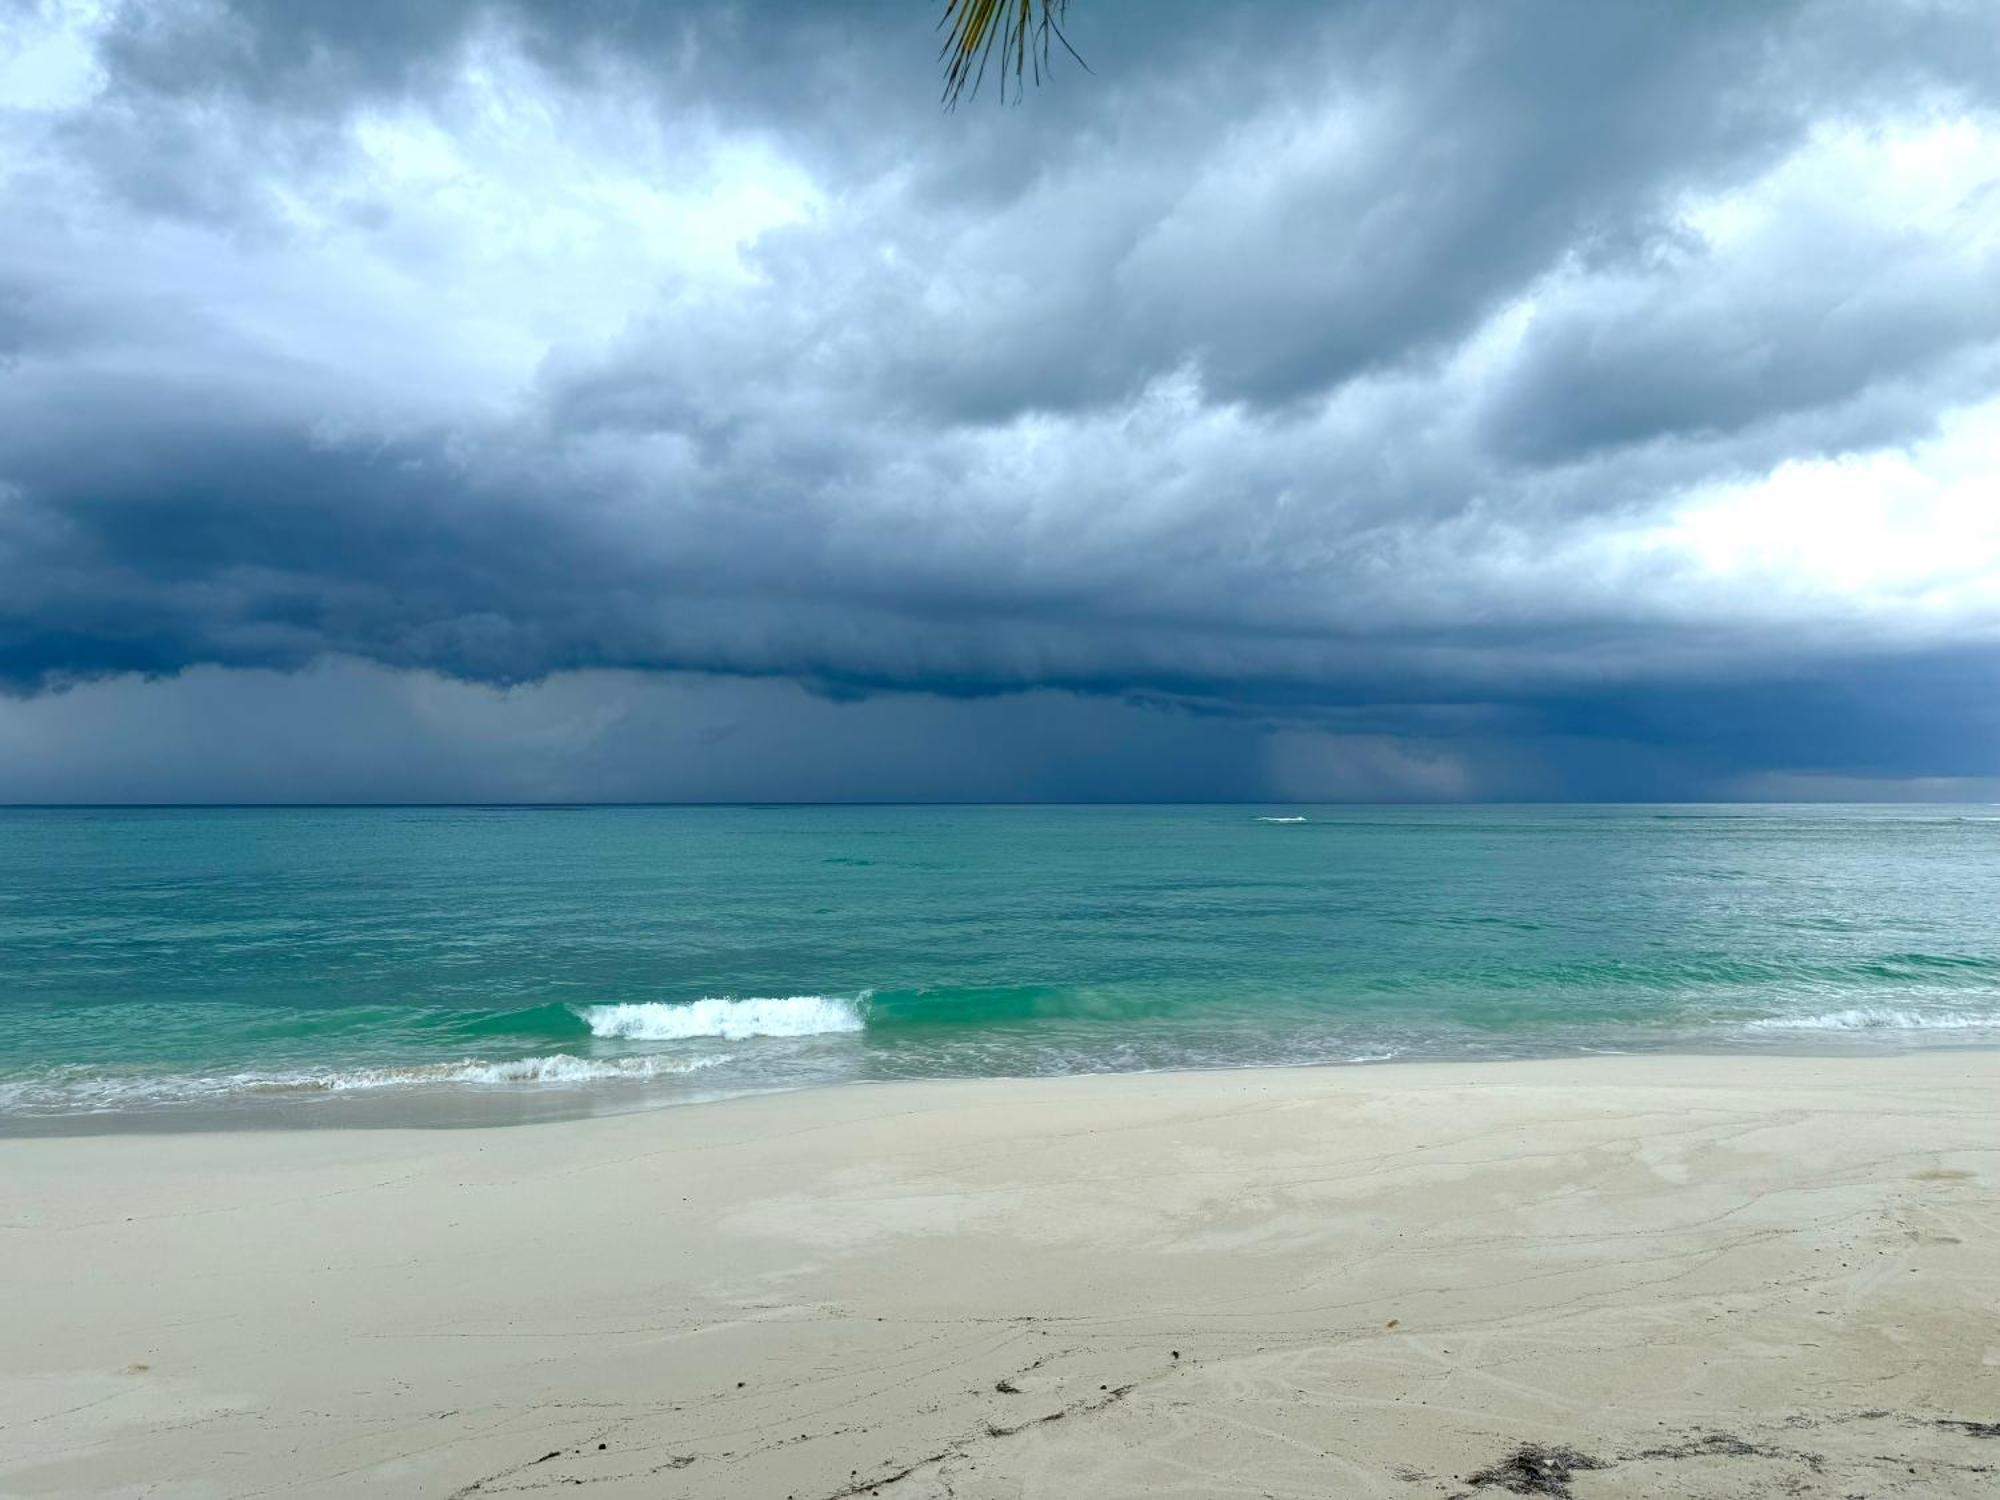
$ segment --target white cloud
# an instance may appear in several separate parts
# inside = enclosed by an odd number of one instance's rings
[[[1654,595],[1663,613],[1722,621],[1741,618],[1813,626],[1829,631],[1888,635],[1896,643],[2000,637],[2000,400],[1950,413],[1936,438],[1908,447],[1783,462],[1766,476],[1701,489],[1647,528],[1604,544],[1641,569],[1663,562],[1676,589],[1672,598]]]

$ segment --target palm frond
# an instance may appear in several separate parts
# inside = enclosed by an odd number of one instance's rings
[[[947,0],[938,27],[947,34],[940,56],[946,67],[943,103],[953,109],[967,91],[977,94],[989,62],[997,52],[1001,71],[1001,94],[1005,98],[1007,73],[1012,71],[1018,96],[1030,76],[1038,85],[1049,68],[1051,38],[1082,63],[1059,26],[1069,0]]]

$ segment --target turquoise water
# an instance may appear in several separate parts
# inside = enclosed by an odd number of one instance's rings
[[[531,1097],[591,1109],[840,1080],[1556,1054],[1587,1050],[1984,1044],[2000,1038],[2000,810],[1983,808],[1280,808],[1192,807],[0,810],[0,1114],[13,1117],[435,1097]]]

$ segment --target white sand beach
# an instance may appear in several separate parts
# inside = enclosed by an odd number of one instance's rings
[[[598,1496],[779,1497],[1654,1495],[1994,1495],[2000,1473],[2000,1053],[1870,1058],[1668,1057],[858,1086],[520,1128],[159,1133],[0,1141],[0,1493],[9,1496],[502,1496],[553,1490]]]

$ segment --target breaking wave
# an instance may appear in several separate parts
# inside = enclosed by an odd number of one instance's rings
[[[710,1037],[737,1040],[755,1037],[789,1037],[859,1032],[866,1026],[863,1013],[869,994],[850,997],[810,995],[761,998],[706,998],[691,1002],[609,1004],[574,1008],[595,1037],[655,1041]]]

